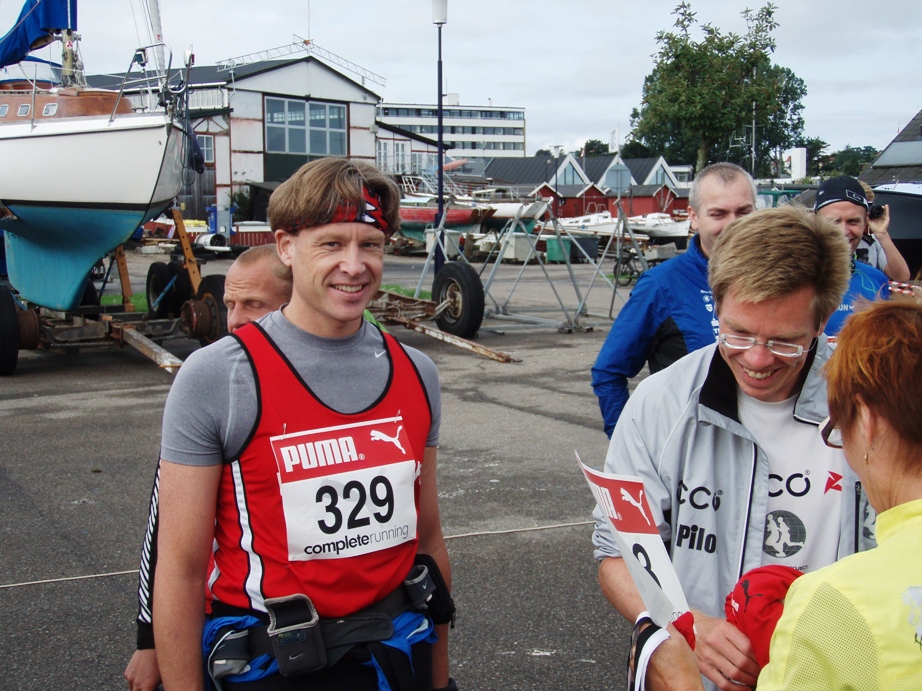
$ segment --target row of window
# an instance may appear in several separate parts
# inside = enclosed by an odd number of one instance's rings
[[[58,108],[58,103],[46,103],[42,110],[42,116],[49,117],[55,115]],[[20,104],[18,108],[17,115],[19,117],[28,117],[31,110],[31,104]],[[9,110],[9,104],[0,104],[0,118],[5,117]]]
[[[428,169],[434,169],[438,164],[437,157],[434,153],[410,152],[408,142],[388,142],[378,139],[376,162],[379,169],[385,172],[398,174],[409,173],[418,174]]]
[[[346,137],[346,107],[342,105],[267,97],[265,101],[266,151],[272,153],[280,153],[343,156],[347,154]]]
[[[443,118],[450,118],[502,119],[511,120],[525,120],[524,111],[487,111],[460,109],[443,109]],[[414,117],[437,118],[437,109],[419,108],[379,108],[383,117]]]
[[[502,150],[524,150],[524,144],[521,142],[482,142],[460,141],[445,141],[445,145],[451,149],[465,149]]]
[[[491,135],[524,136],[524,128],[498,127],[481,127],[459,126],[443,126],[443,134],[472,135]],[[437,125],[408,125],[402,129],[412,132],[422,134],[437,134],[438,130]]]
[[[265,149],[267,153],[343,156],[347,154],[347,130],[346,107],[342,105],[293,99],[266,97],[265,102]],[[516,151],[524,150],[523,142],[480,142],[446,141],[446,146],[453,149],[511,150]],[[518,128],[447,127],[444,131],[450,134],[504,134],[523,135],[524,129]],[[210,135],[196,135],[206,163],[214,163],[214,137]],[[406,150],[398,147],[395,158],[399,161],[405,160]],[[378,155],[387,161],[387,152],[382,152],[380,140]],[[424,126],[416,126],[415,131],[419,132]],[[6,112],[0,109],[0,117]]]

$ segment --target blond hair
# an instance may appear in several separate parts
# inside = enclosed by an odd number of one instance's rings
[[[399,228],[399,212],[400,192],[395,182],[372,165],[363,161],[329,157],[313,161],[304,165],[276,189],[270,197],[267,214],[272,231],[283,230],[295,236],[300,230],[330,223],[338,209],[343,205],[364,209],[363,186],[380,197],[388,228],[385,234],[390,235]]]
[[[815,291],[812,305],[818,327],[826,321],[839,305],[850,281],[851,262],[849,245],[836,225],[801,208],[787,206],[756,211],[729,224],[719,237],[709,262],[709,281],[719,313],[721,303],[732,288],[737,300],[754,303],[787,296],[807,286]]]

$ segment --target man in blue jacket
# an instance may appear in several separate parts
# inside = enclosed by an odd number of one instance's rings
[[[649,270],[642,275],[612,327],[592,370],[592,384],[599,401],[606,434],[610,437],[628,397],[628,379],[637,375],[647,362],[652,373],[662,370],[688,353],[714,343],[717,335],[717,323],[713,300],[707,278],[709,256],[717,238],[727,224],[755,210],[756,187],[752,179],[741,167],[727,163],[717,163],[703,169],[693,182],[690,192],[689,214],[690,226],[696,233],[686,253]]]

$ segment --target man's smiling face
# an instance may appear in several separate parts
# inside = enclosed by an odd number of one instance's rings
[[[764,402],[777,402],[785,400],[795,394],[813,339],[821,333],[823,324],[817,327],[813,304],[815,292],[811,287],[805,287],[786,296],[754,303],[739,301],[732,289],[727,293],[718,309],[718,317],[721,333],[754,338],[760,344],[772,340],[804,346],[804,353],[797,357],[783,357],[774,354],[764,345],[755,345],[748,350],[735,350],[722,345],[719,349],[723,358],[731,368],[738,386],[747,395]]]
[[[276,231],[276,239],[281,261],[293,270],[293,293],[291,302],[284,312],[299,327],[315,335],[328,338],[336,338],[352,335],[360,326],[364,310],[379,288],[383,271],[385,233],[367,223],[348,222],[329,224],[302,230],[295,236],[281,230]]]

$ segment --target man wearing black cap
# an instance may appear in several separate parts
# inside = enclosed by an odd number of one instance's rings
[[[869,204],[864,190],[856,179],[846,176],[838,176],[825,181],[820,187],[815,198],[814,211],[817,215],[832,221],[841,228],[854,254],[868,228],[868,216]],[[836,311],[832,314],[827,323],[825,333],[830,336],[835,336],[841,328],[845,320],[854,309],[855,302],[860,298],[871,300],[889,298],[889,285],[887,276],[880,271],[866,264],[857,261],[852,257],[852,275],[848,290]]]

